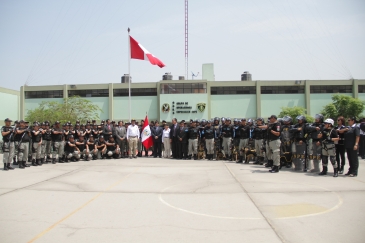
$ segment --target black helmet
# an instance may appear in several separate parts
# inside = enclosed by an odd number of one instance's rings
[[[200,123],[200,119],[196,119],[196,122],[199,123]]]
[[[265,120],[261,117],[259,117],[255,120],[259,121],[263,121]]]
[[[218,121],[216,120],[220,121],[220,118],[216,117],[215,116],[214,121]]]
[[[250,117],[247,122],[249,123],[253,123],[253,121]]]
[[[208,122],[204,119],[203,118],[201,122],[203,123],[205,123]]]
[[[304,115],[300,115],[296,117],[296,120],[302,120],[304,124],[305,122],[306,124],[306,117]]]
[[[239,119],[238,118],[234,118],[234,121],[235,123],[239,121]]]
[[[229,117],[226,118],[227,121],[231,121],[231,118]]]
[[[291,123],[292,122],[292,118],[289,116],[284,116],[282,119],[283,122],[286,123]]]
[[[241,121],[246,121],[246,118],[242,118]]]
[[[316,121],[317,119],[321,122],[319,123],[322,123],[324,118],[322,114],[316,114],[314,117]]]

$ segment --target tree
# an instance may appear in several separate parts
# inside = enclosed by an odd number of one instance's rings
[[[32,110],[28,110],[26,117],[26,121],[27,120],[31,122],[38,121],[43,121],[47,120],[51,122],[58,121],[62,123],[69,121],[73,123],[77,120],[84,123],[88,120],[95,119],[99,119],[98,112],[102,110],[96,105],[94,105],[90,100],[83,99],[78,96],[72,96],[74,97],[64,98],[62,103],[54,101],[42,101],[39,107]]]
[[[280,108],[282,109],[279,115],[277,116],[281,118],[285,116],[289,116],[293,119],[293,123],[297,123],[296,117],[300,115],[304,115],[306,118],[307,122],[311,123],[312,122],[314,121],[314,118],[306,114],[306,109],[303,107],[293,106],[295,107],[284,107]]]
[[[337,117],[342,116],[346,118],[353,117],[353,116],[358,117],[364,111],[365,107],[365,101],[359,100],[361,99],[351,97],[346,95],[337,94],[332,96],[332,103],[328,104],[323,108],[322,113],[326,118],[331,118],[335,120],[336,120]]]

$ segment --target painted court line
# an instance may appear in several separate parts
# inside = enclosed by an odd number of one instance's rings
[[[107,188],[102,192],[99,193],[88,201],[58,221],[42,232],[29,241],[28,242],[30,243],[35,241],[43,236],[54,228],[61,223],[66,220],[79,211],[95,200],[103,194],[114,187],[119,184],[125,180],[131,175],[135,173],[135,172],[139,170],[139,168],[136,168],[135,170],[126,176],[122,179],[113,184]]]

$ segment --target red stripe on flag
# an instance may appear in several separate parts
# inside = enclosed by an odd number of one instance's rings
[[[130,44],[131,58],[133,59],[137,59],[144,60],[144,52],[140,47],[137,41],[135,40],[130,36]]]

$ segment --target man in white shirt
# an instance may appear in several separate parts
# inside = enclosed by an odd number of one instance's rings
[[[131,125],[128,126],[127,133],[126,137],[129,144],[129,157],[131,160],[133,155],[133,158],[137,158],[136,153],[138,140],[140,135],[139,133],[139,129],[137,125],[135,123],[136,120],[134,119],[131,120]]]

